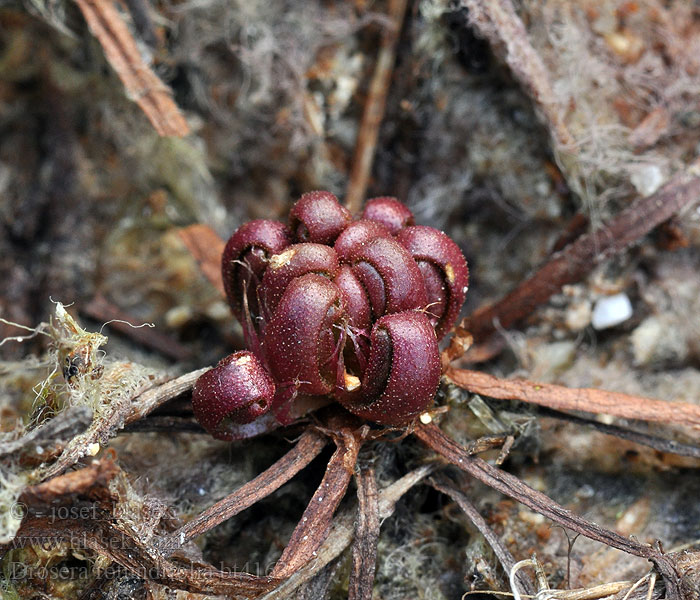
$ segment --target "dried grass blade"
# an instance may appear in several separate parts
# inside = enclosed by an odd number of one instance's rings
[[[657,552],[651,547],[624,537],[616,532],[604,528],[566,509],[544,494],[531,488],[516,477],[489,464],[480,458],[471,456],[458,444],[445,435],[435,424],[417,426],[413,434],[426,445],[454,465],[492,488],[518,501],[557,523],[589,538],[598,541],[636,556],[647,558],[657,558]]]
[[[515,559],[505,545],[489,526],[484,518],[478,511],[465,494],[455,487],[453,483],[445,476],[436,476],[429,480],[430,485],[453,500],[472,522],[492,548],[506,574],[510,573],[516,563]],[[519,572],[517,576],[521,588],[525,590],[527,594],[534,595],[535,591],[530,580]]]
[[[226,244],[211,227],[203,224],[194,224],[179,230],[178,235],[189,251],[198,263],[201,271],[205,276],[219,292],[221,296],[225,296],[221,272],[221,257]]]

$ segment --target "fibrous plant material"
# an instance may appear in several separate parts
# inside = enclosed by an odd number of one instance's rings
[[[550,79],[541,57],[530,44],[525,27],[515,10],[511,0],[497,0],[492,2],[480,0],[464,0],[463,4],[468,8],[470,22],[482,36],[489,40],[491,47],[505,55],[505,60],[516,78],[534,101],[550,127],[556,145],[565,151],[570,150],[574,143],[574,138],[568,130],[563,116],[564,108],[555,96]]]

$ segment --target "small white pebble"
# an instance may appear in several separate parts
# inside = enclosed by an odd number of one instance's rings
[[[628,296],[624,293],[599,298],[594,307],[591,319],[592,326],[597,330],[600,330],[612,327],[624,322],[632,316],[633,312],[632,306]]]
[[[100,450],[100,444],[98,443],[92,443],[88,445],[87,450],[87,454],[90,456],[95,456]]]
[[[204,496],[206,493],[207,492],[203,489],[205,488],[199,487],[197,491],[200,496]]]
[[[630,177],[630,181],[640,194],[645,195],[650,195],[659,189],[665,180],[664,174],[658,165],[646,165],[634,171]]]
[[[44,451],[42,446],[38,445],[37,445],[35,449],[35,453],[38,455],[44,454],[43,453]]]
[[[432,418],[430,414],[427,412],[421,414],[419,418],[421,422],[422,423],[427,425],[428,424],[432,422]]]

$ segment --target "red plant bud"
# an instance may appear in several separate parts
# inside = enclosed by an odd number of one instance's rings
[[[221,360],[216,366],[199,377],[194,387],[192,398],[193,411],[199,423],[212,435],[218,439],[230,440],[236,437],[227,429],[235,430],[235,425],[249,423],[266,413],[270,408],[275,392],[275,383],[255,355],[244,350],[230,355]]]
[[[340,205],[335,195],[324,191],[315,191],[304,194],[295,204],[290,211],[289,220],[290,227],[297,242],[310,242],[322,244],[332,244],[338,236],[352,220],[349,211]]]
[[[426,307],[427,302],[425,287],[421,273],[413,259],[406,249],[393,239],[378,238],[359,249],[353,255],[353,271],[367,291],[374,319],[378,319],[385,314]]]
[[[395,198],[391,197],[377,197],[367,201],[362,216],[363,219],[367,219],[378,222],[388,228],[392,235],[396,235],[404,226],[414,225],[414,216],[410,210],[402,203]]]
[[[279,222],[268,220],[255,220],[244,224],[229,238],[222,255],[222,277],[226,295],[234,315],[243,323],[244,297],[247,294],[249,308],[255,315],[260,314],[255,291],[266,269],[269,257],[282,251],[291,244],[291,235],[286,226]]]
[[[265,308],[270,314],[275,311],[279,302],[287,287],[292,280],[308,273],[316,273],[331,279],[336,275],[339,267],[337,256],[333,248],[325,245],[313,243],[303,243],[289,246],[282,253],[272,256],[269,261],[268,267],[262,279],[260,294]]]
[[[339,287],[343,295],[349,320],[349,324],[357,329],[369,331],[372,325],[371,318],[371,310],[366,290],[360,282],[349,265],[341,265],[333,282]]]
[[[413,226],[413,214],[393,197],[374,198],[368,202],[361,219],[353,223],[348,212],[330,192],[314,192],[303,195],[290,212],[291,232],[280,223],[256,220],[241,227],[229,240],[221,262],[225,289],[234,313],[241,319],[250,352],[235,353],[201,377],[195,386],[192,403],[197,417],[206,429],[220,439],[239,439],[291,422],[313,406],[317,407],[334,398],[355,415],[389,426],[403,425],[429,408],[439,382],[441,370],[438,342],[454,324],[465,298],[468,282],[468,266],[458,246],[445,234],[430,227]]]
[[[359,250],[368,243],[379,237],[390,238],[392,237],[391,233],[388,228],[376,221],[361,219],[350,224],[340,235],[334,244],[334,248],[340,260],[346,262],[350,262],[353,253]]]
[[[286,289],[273,316],[265,330],[264,347],[271,372],[280,385],[298,385],[298,392],[304,394],[328,394],[334,389],[339,371],[342,366],[340,359],[343,350],[344,334],[345,305],[339,288],[323,276],[311,273],[294,279]]]
[[[438,340],[442,339],[452,327],[463,305],[468,287],[469,273],[466,261],[460,249],[454,241],[442,231],[426,226],[414,226],[403,229],[395,239],[409,251],[421,270],[425,282],[428,304],[427,313],[432,316]]]
[[[402,425],[424,412],[431,404],[438,387],[441,371],[437,339],[428,318],[422,313],[413,310],[385,316],[378,320],[371,333],[369,362],[362,379],[361,387],[354,393],[346,389],[337,393],[336,398],[351,412],[361,417],[386,425]]]

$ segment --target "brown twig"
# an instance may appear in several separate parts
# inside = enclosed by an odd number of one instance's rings
[[[333,515],[344,495],[352,477],[358,454],[364,438],[363,432],[365,427],[358,431],[347,426],[337,429],[333,438],[338,448],[329,461],[323,479],[311,499],[280,558],[271,572],[273,577],[285,578],[290,576],[317,554],[319,548],[325,540],[331,528]]]
[[[549,125],[551,133],[557,145],[570,149],[575,141],[564,122],[562,108],[553,91],[549,76],[542,60],[530,43],[523,23],[514,9],[510,0],[463,0],[468,9],[469,21],[482,37],[486,38],[496,53],[502,54],[506,62],[517,79],[534,101]]]
[[[591,388],[569,388],[552,384],[537,383],[522,379],[508,380],[477,371],[458,369],[449,369],[446,374],[447,378],[458,386],[471,392],[502,400],[518,400],[560,410],[569,410],[593,413],[602,413],[624,418],[687,425],[700,430],[700,406],[679,402],[669,402]]]
[[[398,41],[406,10],[407,0],[390,0],[388,12],[390,23],[384,30],[374,73],[370,84],[362,118],[360,125],[346,194],[345,205],[352,214],[358,213],[362,205],[370,176],[380,125],[384,115],[388,92],[395,61]]]
[[[428,482],[435,489],[451,498],[467,516],[482,535],[494,552],[507,576],[517,562],[506,546],[489,526],[484,518],[463,492],[456,488],[450,480],[444,476],[432,476]],[[535,591],[530,580],[519,572],[517,576],[521,587],[528,594],[533,595]]]
[[[76,0],[79,7],[90,29],[100,43],[107,59],[125,86],[128,97],[136,102],[147,117],[159,135],[183,137],[190,132],[186,121],[171,96],[170,90],[155,74],[144,61],[132,36],[111,0]]]
[[[141,393],[132,400],[132,407],[129,413],[124,420],[124,425],[129,424],[139,420],[146,416],[169,400],[173,399],[192,389],[198,378],[210,368],[206,367],[179,376]]]
[[[225,296],[221,273],[221,257],[224,249],[225,243],[211,227],[203,224],[195,224],[178,230],[178,235],[198,263],[203,274],[219,292],[221,296]]]
[[[544,303],[564,285],[579,281],[590,272],[594,266],[622,251],[648,233],[654,228],[685,208],[700,197],[700,178],[680,174],[652,195],[637,200],[619,214],[611,223],[583,236],[553,256],[544,266],[498,302],[478,310],[462,321],[457,330],[470,332],[477,341],[482,341],[496,330],[497,326],[508,328],[527,316]]]
[[[310,463],[320,452],[327,443],[327,438],[311,428],[301,436],[295,447],[259,475],[228,496],[219,501],[170,535],[161,545],[164,551],[171,552],[193,539],[249,507],[279,488]]]
[[[28,487],[19,498],[21,502],[32,505],[42,503],[48,504],[55,501],[59,497],[84,494],[96,488],[106,489],[110,481],[117,473],[119,469],[114,461],[114,455],[112,451],[102,458],[81,469],[58,476],[43,483]]]
[[[148,432],[177,433],[190,433],[209,434],[196,420],[193,416],[187,417],[168,415],[153,415],[139,420],[125,426],[121,433],[144,433]]]
[[[371,600],[372,596],[376,565],[377,550],[380,528],[378,497],[377,487],[374,469],[370,464],[361,465],[356,476],[357,486],[358,505],[352,552],[352,566],[349,581],[348,600]]]

